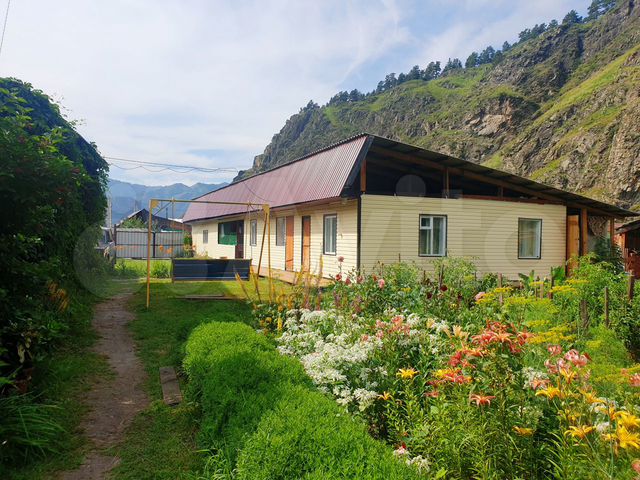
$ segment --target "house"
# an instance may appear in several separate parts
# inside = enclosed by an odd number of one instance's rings
[[[616,240],[622,251],[625,263],[625,270],[631,273],[636,278],[640,278],[640,220],[636,220],[619,226],[616,230]]]
[[[411,261],[428,270],[433,267],[433,260],[447,255],[473,257],[481,273],[498,272],[509,278],[517,278],[518,273],[534,270],[541,276],[547,275],[552,267],[563,265],[571,256],[588,252],[596,236],[612,236],[615,219],[636,214],[621,208],[534,182],[525,178],[375,135],[361,134],[324,148],[284,165],[242,180],[202,196],[199,200],[213,201],[265,203],[271,206],[271,248],[272,268],[278,270],[318,272],[321,258],[324,277],[355,269],[370,271],[379,262]],[[210,257],[251,258],[254,265],[258,263],[264,218],[260,209],[234,205],[192,203],[182,220],[191,226],[196,253]]]
[[[190,232],[190,227],[181,221],[176,219],[171,219],[153,214],[153,219],[154,229],[160,231],[181,231]],[[143,208],[133,212],[116,224],[115,227],[119,228],[128,221],[133,220],[139,220],[140,223],[144,224],[148,223],[149,213],[147,209]]]

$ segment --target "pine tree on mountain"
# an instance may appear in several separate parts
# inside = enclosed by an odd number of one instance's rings
[[[420,78],[421,76],[421,71],[419,66],[418,65],[414,65],[411,70],[410,70],[406,76],[406,80],[408,81],[412,80],[416,80]]]
[[[466,60],[465,63],[465,68],[469,69],[474,67],[478,65],[478,57],[479,57],[477,52],[472,52]]]
[[[489,46],[483,50],[480,54],[477,59],[477,62],[479,65],[491,63],[495,54],[495,49],[491,46]]]
[[[570,25],[580,23],[582,19],[581,18],[579,14],[574,10],[569,11],[562,21],[562,25]]]
[[[424,70],[422,74],[423,80],[432,80],[436,78],[440,75],[441,71],[441,65],[439,61],[435,62],[431,61]]]
[[[554,19],[550,21],[548,28],[550,29],[554,28],[554,29],[558,27],[559,25],[558,21],[555,19]]]
[[[398,82],[395,73],[391,73],[387,75],[386,75],[383,86],[385,91],[390,89],[397,85]]]
[[[502,46],[502,50],[503,52],[507,52],[508,50],[512,48],[512,47],[508,41],[505,41]]]
[[[607,12],[611,9],[616,6],[616,0],[593,0],[588,9],[588,13],[587,20],[595,20],[600,16]]]
[[[448,74],[450,71],[463,68],[462,63],[458,58],[454,58],[454,59],[449,58],[447,63],[444,68],[442,72],[442,75]]]

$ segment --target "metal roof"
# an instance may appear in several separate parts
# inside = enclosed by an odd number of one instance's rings
[[[368,139],[367,135],[359,135],[308,155],[292,162],[221,188],[198,198],[197,200],[254,203],[258,205],[267,204],[273,208],[339,197]],[[191,203],[183,218],[183,222],[226,216],[242,213],[252,209],[246,206]]]
[[[640,220],[635,220],[622,225],[616,228],[616,233],[620,234],[636,230],[640,230]]]
[[[198,198],[198,200],[236,202],[246,202],[258,204],[267,204],[274,208],[340,197],[356,177],[359,165],[371,148],[381,149],[410,157],[415,160],[423,160],[425,169],[456,169],[469,175],[480,175],[490,181],[503,182],[506,188],[525,189],[540,198],[552,199],[576,208],[589,208],[616,217],[638,216],[635,212],[536,182],[519,176],[379,136],[363,133],[329,146],[288,163],[229,185]],[[190,204],[183,218],[184,222],[234,215],[248,211],[249,207],[232,205],[200,204]]]

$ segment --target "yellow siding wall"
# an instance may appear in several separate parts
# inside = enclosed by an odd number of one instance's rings
[[[323,268],[323,276],[334,276],[339,270],[338,257],[344,256],[343,272],[356,268],[357,258],[357,201],[349,200],[309,207],[272,212],[271,225],[271,268],[285,270],[285,246],[275,246],[276,217],[294,216],[294,270],[299,271],[301,267],[302,249],[302,216],[311,216],[311,235],[310,260],[312,273],[318,273],[320,260],[322,256]],[[234,259],[235,247],[217,244],[217,221],[192,223],[193,242],[197,253],[216,258],[223,256]],[[259,257],[264,223],[262,214],[253,213],[244,216],[244,257],[252,259],[252,263],[257,266]],[[337,236],[336,255],[322,255],[323,235],[323,219],[325,214],[337,214]],[[250,219],[257,219],[258,238],[256,247],[250,245]],[[209,241],[207,245],[202,244],[202,229],[209,229]],[[262,264],[265,268],[267,264],[267,245],[265,240]],[[227,219],[238,220],[242,217]]]
[[[433,263],[433,257],[419,257],[419,214],[447,215],[447,251],[450,256],[474,257],[474,263],[478,266],[480,273],[501,273],[508,278],[516,279],[519,273],[529,273],[532,269],[540,276],[548,275],[552,267],[563,265],[565,261],[566,206],[470,199],[448,199],[363,195],[361,210],[361,266],[368,271],[378,262],[396,263],[400,254],[402,261],[413,261],[429,271]],[[518,218],[542,218],[542,254],[540,260],[518,259]]]

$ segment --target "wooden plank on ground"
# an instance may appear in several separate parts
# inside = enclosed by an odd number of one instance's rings
[[[217,300],[244,300],[244,298],[242,297],[223,295],[225,294],[215,294],[213,295],[188,295],[176,297],[174,298],[178,298],[186,300],[204,301]]]
[[[182,402],[182,396],[179,384],[175,370],[173,367],[160,367],[159,371],[160,373],[160,380],[163,396],[163,400],[166,405],[173,406]]]

